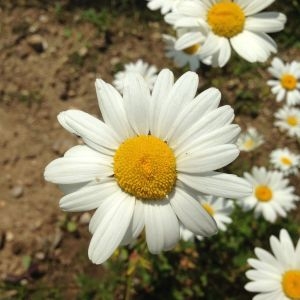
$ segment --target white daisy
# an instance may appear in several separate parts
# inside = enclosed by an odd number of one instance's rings
[[[190,70],[194,71],[198,69],[200,65],[200,60],[206,64],[211,64],[211,56],[214,52],[215,49],[213,49],[205,45],[206,38],[205,34],[199,31],[195,32],[194,31],[186,32],[186,30],[184,31],[177,31],[178,38],[168,35],[164,34],[163,39],[165,43],[166,56],[174,60],[175,65],[178,67],[184,67],[185,65],[189,65]],[[197,39],[194,38],[195,34],[197,35]]]
[[[207,196],[198,197],[200,205],[213,217],[216,222],[218,229],[223,230],[221,231],[226,231],[227,227],[227,224],[229,224],[233,221],[230,217],[234,207],[233,202],[234,201],[225,199],[223,197]],[[181,238],[186,241],[193,239],[195,235],[190,231],[182,226],[181,227]],[[202,236],[195,236],[200,240],[202,240]]]
[[[125,77],[130,73],[135,73],[139,74],[143,77],[146,82],[146,83],[150,90],[152,89],[157,77],[157,72],[158,72],[157,68],[153,65],[149,65],[148,63],[143,61],[142,59],[138,59],[135,63],[130,63],[125,65],[124,67],[124,71],[117,72],[114,76],[113,86],[114,85],[121,93],[123,90]]]
[[[173,72],[164,69],[158,76],[151,95],[144,79],[139,74],[129,74],[125,79],[123,97],[110,85],[99,79],[96,80],[96,89],[100,107],[105,123],[90,115],[78,110],[69,110],[58,114],[59,123],[68,131],[81,137],[85,145],[76,146],[67,151],[64,157],[56,159],[47,166],[44,174],[46,180],[63,185],[68,194],[61,199],[60,206],[65,211],[82,211],[97,209],[90,223],[90,230],[93,235],[89,248],[89,257],[95,263],[99,264],[107,260],[119,245],[126,245],[138,237],[144,227],[148,247],[151,253],[156,253],[173,248],[179,239],[179,222],[195,234],[209,236],[216,233],[217,228],[213,219],[197,202],[193,196],[195,191],[229,198],[244,197],[251,192],[251,186],[243,179],[236,176],[213,171],[230,163],[237,157],[239,152],[234,142],[240,131],[239,127],[231,123],[234,117],[233,110],[228,106],[218,107],[220,99],[220,92],[212,87],[194,98],[198,87],[198,74],[188,71],[174,83]]]
[[[261,1],[263,0],[235,0],[231,1],[217,0],[186,0],[178,5],[176,11],[170,13],[165,16],[165,20],[169,23],[175,25],[176,28],[185,27],[207,27],[210,31],[207,39],[217,51],[217,55],[213,56],[212,64],[218,66],[223,67],[228,61],[231,55],[231,46],[241,57],[250,62],[265,62],[271,54],[276,52],[277,48],[276,44],[267,33],[277,32],[283,29],[286,21],[285,15],[275,12],[260,12],[276,0]]]
[[[274,124],[280,128],[281,130],[286,131],[289,136],[294,137],[300,138],[300,111],[299,109],[294,107],[284,106],[284,107],[278,110],[274,115],[277,119]]]
[[[274,166],[276,168],[282,171],[285,175],[292,174],[297,174],[300,162],[300,155],[297,155],[292,152],[287,148],[283,148],[285,149],[277,149],[272,151],[270,155],[271,162]]]
[[[267,81],[267,84],[272,87],[271,92],[276,95],[276,100],[279,102],[283,100],[286,96],[286,101],[288,105],[295,105],[300,103],[300,65],[298,62],[294,61],[290,63],[284,64],[283,61],[276,57],[272,60],[271,67],[267,70],[278,80],[271,80]]]
[[[179,3],[184,1],[186,0],[146,0],[148,1],[147,6],[150,10],[156,10],[160,9],[162,14],[165,14],[169,12],[174,10],[178,4]]]
[[[253,209],[256,217],[261,215],[268,221],[272,223],[276,221],[277,215],[283,217],[287,216],[286,212],[296,207],[294,202],[299,200],[299,197],[294,194],[294,187],[289,186],[289,180],[285,178],[282,172],[276,171],[268,171],[263,167],[253,167],[252,174],[245,172],[244,177],[249,183],[253,185],[253,191],[252,195],[239,200],[238,202],[242,207],[246,211]]]
[[[237,145],[241,151],[244,151],[249,152],[255,149],[264,143],[264,139],[263,135],[259,134],[256,128],[250,127],[243,133],[241,133],[237,141]]]
[[[279,239],[274,236],[270,236],[270,244],[272,252],[269,252],[261,248],[255,248],[255,253],[258,259],[248,258],[248,264],[254,268],[246,272],[246,277],[252,281],[245,285],[246,290],[251,292],[260,293],[253,297],[253,300],[296,300],[300,299],[300,238],[298,241],[296,246],[294,246],[291,237],[285,229],[281,229]]]

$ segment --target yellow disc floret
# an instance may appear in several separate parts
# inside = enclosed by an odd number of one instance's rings
[[[290,74],[285,74],[281,77],[280,81],[283,88],[287,90],[294,90],[297,86],[297,80],[295,76]]]
[[[294,127],[295,126],[299,125],[298,124],[298,120],[297,117],[294,116],[290,116],[286,118],[288,119],[286,120],[289,125]]]
[[[205,202],[205,203],[202,204],[202,207],[207,211],[209,215],[213,216],[214,215],[214,211],[213,207],[209,204]]]
[[[216,35],[228,38],[230,38],[242,32],[244,28],[245,20],[245,15],[243,11],[239,5],[229,0],[221,0],[210,8],[207,14],[207,23],[211,26],[212,30]]]
[[[191,46],[184,49],[183,48],[183,52],[184,52],[190,55],[193,55],[197,53],[200,47],[200,44],[195,44]]]
[[[255,144],[253,139],[251,138],[250,138],[246,140],[244,144],[245,149],[246,149],[250,150],[254,148]]]
[[[282,279],[282,287],[285,294],[289,299],[298,300],[300,299],[300,270],[289,270],[284,273]]]
[[[176,160],[172,149],[164,142],[158,138],[150,135],[143,135],[128,139],[120,145],[114,156],[114,175],[117,182],[124,191],[138,198],[145,200],[152,200],[161,199],[168,195],[172,190],[175,184],[176,178]]]
[[[258,201],[265,202],[267,202],[271,200],[273,195],[272,192],[272,191],[268,186],[264,185],[260,185],[256,187],[255,191],[255,195]]]
[[[282,158],[281,156],[281,161],[284,165],[291,166],[292,164],[291,158],[290,160],[288,157],[283,156]]]

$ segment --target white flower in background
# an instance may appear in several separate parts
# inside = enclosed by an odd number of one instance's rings
[[[223,230],[221,231],[226,231],[227,225],[231,223],[232,219],[229,217],[232,212],[234,207],[232,200],[227,200],[222,197],[208,196],[200,196],[199,199],[199,204],[213,217],[216,222],[218,229]],[[186,241],[194,239],[195,235],[189,230],[181,226],[181,238]],[[202,236],[197,235],[196,237],[200,240],[202,240]]]
[[[260,12],[276,0],[261,1],[263,0],[235,0],[231,1],[215,0],[187,0],[178,4],[175,12],[170,13],[165,16],[165,20],[177,28],[200,27],[206,27],[209,31],[207,39],[217,51],[217,55],[213,56],[212,65],[222,67],[227,63],[231,56],[231,47],[243,58],[251,63],[256,62],[265,62],[271,54],[277,52],[277,47],[275,42],[267,33],[277,32],[283,29],[286,21],[285,15],[277,12]]]
[[[253,195],[238,200],[238,204],[246,211],[253,209],[256,217],[261,215],[268,221],[272,223],[276,221],[278,215],[282,217],[286,217],[289,210],[295,208],[295,202],[299,200],[299,197],[294,194],[294,187],[289,186],[289,180],[285,178],[282,172],[276,171],[268,171],[263,167],[253,167],[251,174],[247,172],[244,173],[244,177],[249,183],[253,185]]]
[[[248,259],[248,263],[253,269],[247,271],[245,276],[252,281],[244,285],[247,291],[258,293],[260,293],[252,298],[255,300],[295,300],[300,299],[300,238],[295,247],[289,234],[285,229],[281,229],[280,232],[279,239],[274,236],[270,236],[270,244],[272,252],[270,252],[258,247],[254,249],[257,259],[252,258]]]
[[[252,127],[250,127],[243,133],[241,133],[237,141],[237,145],[241,151],[244,151],[249,152],[257,148],[264,143],[264,139],[263,135],[259,134],[256,128]]]
[[[113,85],[121,92],[123,91],[124,85],[124,80],[126,76],[130,73],[134,73],[139,74],[143,77],[146,82],[146,83],[151,91],[156,80],[158,71],[156,67],[154,65],[150,65],[146,62],[144,62],[141,58],[134,63],[129,63],[124,66],[124,71],[117,72],[114,76],[114,78]]]
[[[156,10],[160,9],[160,10],[163,15],[171,11],[172,11],[176,10],[176,6],[181,2],[186,1],[184,0],[146,0],[148,1],[147,6],[150,10]]]
[[[89,258],[98,265],[108,259],[119,245],[126,245],[137,238],[144,228],[148,247],[151,254],[174,248],[179,239],[179,222],[196,235],[209,236],[215,234],[218,229],[213,219],[194,198],[194,191],[230,198],[244,197],[251,192],[251,186],[243,179],[236,176],[214,171],[230,163],[238,156],[239,152],[234,142],[240,131],[239,126],[231,123],[234,117],[233,110],[228,106],[218,107],[221,96],[219,90],[212,88],[207,90],[195,97],[198,86],[198,74],[188,71],[174,83],[173,73],[166,69],[159,73],[151,95],[144,79],[138,74],[129,74],[125,79],[123,97],[110,85],[99,79],[96,80],[96,89],[100,107],[105,123],[90,115],[78,110],[69,110],[59,114],[58,119],[61,125],[68,131],[81,137],[85,145],[76,146],[67,151],[64,157],[56,159],[47,166],[44,174],[46,180],[62,185],[68,194],[61,199],[60,206],[65,211],[82,211],[97,209],[90,222],[90,230],[93,235],[89,248]]]
[[[280,130],[285,131],[286,131],[289,136],[294,137],[300,138],[300,111],[299,109],[294,107],[284,106],[284,107],[278,110],[274,115],[277,120],[276,120],[274,124],[279,127]]]
[[[267,84],[272,87],[271,92],[276,95],[276,100],[279,102],[286,98],[287,105],[295,105],[300,103],[300,63],[293,61],[294,62],[284,64],[282,60],[276,57],[272,61],[271,66],[268,70],[277,80],[268,80]]]
[[[215,50],[210,48],[210,45],[205,44],[206,37],[204,32],[197,31],[198,39],[194,39],[195,32],[191,31],[190,32],[179,30],[178,29],[177,34],[178,38],[168,35],[164,34],[163,39],[165,43],[166,56],[172,59],[177,67],[183,67],[189,65],[190,70],[194,71],[198,69],[201,61],[208,65],[211,64],[211,57]],[[192,42],[190,41],[192,37]]]
[[[276,168],[282,171],[285,175],[292,174],[297,174],[300,162],[300,155],[297,155],[292,152],[287,148],[283,148],[285,149],[277,149],[272,151],[270,155],[271,162],[274,166]]]
[[[195,236],[199,241],[200,240],[204,239],[203,238],[202,236],[197,236],[196,234],[196,237],[192,231],[191,231],[187,229],[183,226],[181,224],[180,229],[180,238],[185,241],[187,242],[188,241],[194,241]]]

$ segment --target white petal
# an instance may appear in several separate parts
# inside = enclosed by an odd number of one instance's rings
[[[190,139],[175,150],[176,157],[179,157],[185,153],[191,151],[196,151],[196,149],[206,147],[206,148],[223,144],[235,143],[238,136],[241,130],[239,126],[235,124],[230,124],[206,133],[199,134],[199,136],[194,139]]]
[[[220,38],[219,39],[219,46],[218,61],[218,65],[221,67],[225,66],[229,60],[231,56],[231,49],[229,41],[227,38],[222,37]]]
[[[209,88],[203,92],[198,95],[192,102],[188,103],[184,109],[180,111],[177,117],[174,121],[170,129],[169,128],[168,141],[171,144],[177,143],[175,141],[191,127],[191,124],[195,124],[200,119],[207,113],[217,108],[220,102],[221,98],[221,94],[219,90],[215,88]]]
[[[115,250],[120,244],[131,221],[134,209],[135,199],[129,195],[122,193],[122,196],[117,194],[109,200],[112,202],[110,208],[100,221],[96,230],[91,240],[88,252],[89,257],[93,263],[100,264],[107,260],[111,256]]]
[[[280,234],[280,241],[283,246],[284,246],[284,251],[285,261],[290,263],[291,267],[292,265],[293,267],[296,260],[295,253],[295,249],[292,241],[291,238],[288,233],[285,229],[281,229]]]
[[[252,194],[252,186],[245,180],[235,175],[221,173],[215,172],[208,172],[207,174],[203,173],[204,174],[190,175],[179,173],[178,175],[178,179],[188,186],[202,193],[207,194],[229,198],[240,198],[248,196]]]
[[[215,222],[213,218],[203,209],[202,205],[182,189],[177,187],[175,190],[174,195],[171,196],[170,203],[180,221],[185,227],[191,231],[196,235],[206,236],[210,236],[217,233],[217,227]]]
[[[62,112],[58,115],[58,120],[64,128],[73,133],[77,135],[82,137],[83,140],[88,146],[105,154],[113,154],[113,150],[117,149],[121,141],[112,129],[104,123],[98,119],[88,114],[78,110],[70,110]]]
[[[275,70],[276,69],[277,69],[282,72],[283,70],[284,72],[285,66],[285,65],[281,59],[277,57],[275,57],[272,61],[271,63]]]
[[[191,143],[197,138],[204,134],[205,134],[219,128],[232,122],[234,115],[233,109],[230,106],[226,105],[221,107],[220,107],[207,113],[195,123],[189,125],[191,126],[186,126],[186,131],[180,135],[178,135],[178,138],[172,142],[172,149],[179,149],[179,147],[184,147],[184,144]]]
[[[267,34],[260,32],[253,32],[245,30],[244,31],[230,40],[232,46],[237,53],[246,60],[250,62],[265,62],[268,58],[272,52],[276,52],[277,48],[276,44]],[[250,43],[251,47],[247,47]]]
[[[262,261],[255,259],[251,258],[247,260],[248,264],[254,268],[258,270],[271,273],[278,274],[278,269],[274,266],[263,261]]]
[[[179,37],[175,44],[175,49],[178,50],[183,50],[196,44],[198,44],[203,41],[204,37],[202,33],[200,32],[188,32]]]
[[[130,243],[139,236],[144,227],[145,223],[144,218],[144,209],[143,202],[139,200],[136,200],[135,203],[134,213],[132,219],[132,220],[124,237],[121,244],[126,245]]]
[[[197,74],[193,72],[186,72],[176,81],[170,92],[166,101],[162,103],[161,110],[158,121],[158,128],[159,132],[157,133],[159,138],[165,141],[171,126],[174,120],[177,116],[179,111],[181,111],[194,97],[196,93],[198,87],[198,83],[199,79]]]
[[[162,201],[150,201],[144,202],[145,224],[146,239],[149,250],[152,254],[157,254],[164,250],[169,250],[175,246],[179,239],[179,224],[176,216],[168,200]]]
[[[80,182],[82,183],[68,184],[59,184],[59,187],[62,192],[66,195],[70,193],[76,192],[78,190],[88,184],[90,184],[90,182]]]
[[[213,55],[220,47],[219,39],[216,35],[209,33],[203,45],[200,50],[199,55],[201,59],[207,58],[209,56]],[[205,60],[204,63],[206,63]]]
[[[141,135],[146,135],[149,133],[150,97],[150,92],[148,87],[143,78],[140,74],[130,73],[124,78],[124,87],[123,92],[125,109],[127,114],[127,117],[130,123],[136,134]]]
[[[268,33],[275,32],[282,30],[284,28],[284,24],[286,21],[286,16],[283,14],[275,12],[263,12],[250,17],[246,18],[245,25],[245,29],[248,30],[258,32],[264,32]]]
[[[92,185],[85,186],[82,188],[61,198],[60,202],[60,206],[62,210],[74,212],[84,211],[91,210],[97,208],[100,204],[100,202],[110,196],[114,193],[118,191],[119,188],[114,179],[109,179],[102,182],[96,183]]]
[[[77,145],[73,147],[72,147],[68,150],[65,152],[64,157],[85,157],[97,159],[102,159],[105,161],[109,161],[111,160],[111,156],[105,155],[85,145]]]
[[[250,282],[245,285],[245,289],[252,292],[270,292],[276,290],[277,286],[278,287],[276,283],[272,280],[269,280],[265,279],[267,280],[262,280],[258,281]]]
[[[107,124],[113,128],[120,138],[124,140],[128,138],[134,134],[130,126],[125,112],[123,99],[119,93],[114,87],[109,84],[105,83],[103,80],[97,79],[95,83],[98,101],[102,116],[106,124]]]
[[[271,265],[278,269],[280,271],[277,273],[281,273],[284,269],[283,266],[272,254],[265,250],[261,248],[255,248],[255,253],[258,258],[262,261]]]
[[[202,3],[198,1],[181,1],[177,8],[180,12],[181,14],[190,16],[194,17],[198,17],[202,16],[204,12],[204,8]]]
[[[248,0],[244,1],[240,0],[238,1],[243,4],[240,6],[242,7],[245,14],[247,16],[251,15],[263,10],[264,9],[273,3],[276,0],[264,0],[266,1],[258,0]]]
[[[254,296],[252,300],[289,300],[288,298],[284,297],[284,296],[281,289],[279,289],[272,292],[270,292],[259,294],[255,296]]]
[[[95,180],[113,175],[112,158],[105,160],[101,158],[79,157],[62,157],[64,158],[59,158],[51,162],[45,169],[44,176],[46,180],[55,183],[64,184],[68,184],[84,182]]]
[[[174,77],[173,73],[169,70],[168,69],[164,69],[159,73],[156,81],[153,88],[152,94],[151,105],[150,126],[150,130],[153,135],[157,136],[158,130],[158,120],[160,116],[161,111],[161,107],[166,100],[171,89],[174,83]]]
[[[239,151],[237,146],[232,144],[227,144],[223,145],[219,145],[212,147],[202,147],[196,148],[184,153],[176,159],[176,168],[179,172],[194,173],[199,173],[211,171],[221,168],[227,165],[237,158]]]
[[[270,245],[275,257],[277,258],[277,260],[287,265],[289,264],[290,258],[289,256],[288,259],[285,255],[284,250],[285,245],[282,245],[278,239],[274,236],[271,236],[270,239]]]

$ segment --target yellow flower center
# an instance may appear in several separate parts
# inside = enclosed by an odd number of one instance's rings
[[[151,135],[143,135],[128,139],[120,145],[114,156],[114,175],[117,182],[124,191],[138,198],[145,200],[149,200],[162,199],[171,192],[175,184],[176,178],[176,160],[172,149],[163,141]]]
[[[214,215],[214,210],[212,206],[207,203],[203,203],[202,205],[203,207],[208,213],[209,214],[212,216]]]
[[[298,121],[297,117],[293,116],[289,116],[288,118],[287,116],[287,123],[291,126],[296,126],[298,125]]]
[[[243,31],[245,22],[245,15],[243,11],[239,5],[229,0],[222,0],[217,3],[213,5],[210,9],[207,14],[207,23],[211,26],[212,30],[216,35],[224,37],[230,38],[238,34]]]
[[[285,156],[281,157],[281,161],[284,165],[288,165],[288,166],[292,165],[292,161],[287,157],[283,157]]]
[[[254,146],[254,142],[253,139],[250,138],[246,140],[244,144],[244,147],[249,150],[250,148],[251,150]]]
[[[284,273],[282,279],[282,287],[284,292],[287,297],[293,300],[299,300],[300,298],[300,270],[289,270]]]
[[[294,90],[296,88],[297,84],[297,80],[294,75],[288,74],[284,74],[281,78],[281,83],[282,87],[286,89],[287,90]]]
[[[255,190],[255,195],[258,200],[259,201],[263,202],[267,202],[271,200],[272,198],[272,193],[271,189],[267,186],[263,185],[259,185],[261,186],[257,186]]]
[[[184,49],[183,48],[183,52],[184,52],[190,55],[193,55],[198,52],[199,48],[200,48],[200,44],[195,44],[191,46]]]

